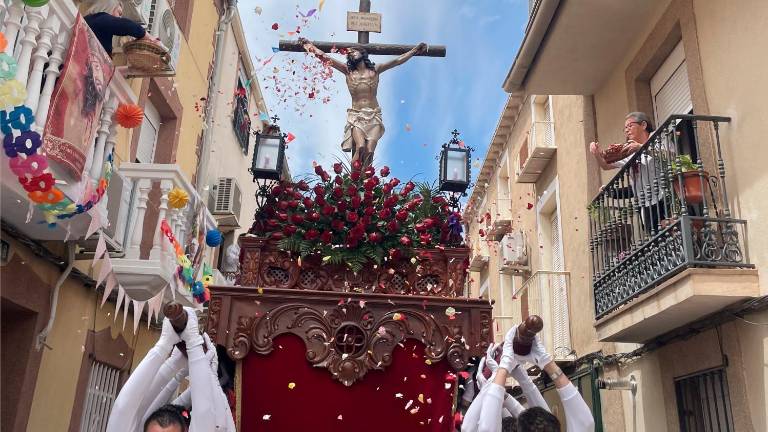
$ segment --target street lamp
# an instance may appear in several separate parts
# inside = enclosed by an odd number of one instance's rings
[[[285,156],[285,134],[281,133],[279,126],[277,124],[279,117],[276,116],[272,118],[272,124],[267,127],[264,132],[257,132],[256,137],[251,169],[249,170],[253,176],[254,183],[258,179],[279,181],[281,179]]]
[[[470,164],[472,148],[466,145],[458,138],[460,134],[455,128],[451,133],[453,137],[449,142],[442,145],[442,149],[440,156],[439,188],[441,191],[451,193],[449,200],[453,207],[458,207],[458,201],[460,197],[466,195],[466,191],[470,184],[471,176]]]

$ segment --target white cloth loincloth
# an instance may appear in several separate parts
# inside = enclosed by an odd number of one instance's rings
[[[356,109],[351,108],[347,110],[347,121],[344,132],[344,139],[341,146],[343,151],[348,152],[352,151],[354,140],[351,132],[356,128],[363,132],[367,141],[377,141],[383,136],[385,129],[383,124],[381,108],[374,109],[370,108]]]

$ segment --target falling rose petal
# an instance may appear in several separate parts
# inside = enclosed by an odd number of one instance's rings
[[[275,23],[271,26],[272,30],[276,30],[275,31],[279,29],[279,27],[278,23]]]
[[[401,393],[396,393],[395,396],[397,398],[402,398],[403,396],[403,394]]]
[[[412,414],[417,414],[420,408],[420,406],[419,408],[418,406],[410,410],[411,415]]]
[[[359,303],[360,308],[364,308],[366,303],[364,300],[360,300]]]
[[[263,420],[268,421],[271,419],[271,415],[267,414],[262,417]]]
[[[428,377],[424,374],[422,374],[421,373],[420,378],[425,379]]]
[[[343,416],[340,414],[339,416],[338,414],[337,420],[343,420]]]
[[[528,203],[527,205],[527,209],[529,210],[533,208],[534,205],[532,203]]]
[[[406,132],[410,132],[412,131],[412,127],[411,124],[407,123],[404,128]]]
[[[413,404],[413,400],[409,400],[405,406],[405,410],[408,410],[411,406]]]
[[[427,404],[431,404],[432,403],[432,399],[431,398],[427,398],[426,400]]]
[[[452,388],[452,384],[450,383],[445,383],[445,388],[446,390],[450,390]]]
[[[258,6],[257,5],[254,9],[254,11],[257,15],[261,15],[263,11],[263,8]]]

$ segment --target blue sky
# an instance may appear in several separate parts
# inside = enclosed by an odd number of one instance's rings
[[[450,138],[450,131],[457,127],[465,142],[476,149],[472,159],[483,158],[507,96],[500,87],[521,42],[527,17],[527,0],[372,0],[372,11],[384,14],[382,34],[371,33],[371,42],[416,44],[420,42],[447,46],[447,58],[418,57],[382,75],[379,90],[379,101],[382,107],[386,132],[376,151],[375,166],[388,165],[399,179],[436,180],[438,171],[436,157],[442,144]],[[342,75],[335,71],[335,82],[328,82],[312,101],[303,93],[284,100],[275,92],[274,75],[281,84],[303,80],[302,63],[316,61],[298,53],[272,53],[280,38],[295,39],[297,35],[287,35],[301,23],[296,17],[297,10],[305,13],[318,6],[320,0],[242,0],[238,3],[248,43],[270,114],[279,116],[282,129],[297,136],[288,148],[289,166],[294,177],[311,171],[313,160],[327,166],[343,155],[340,149],[346,113],[350,100]],[[346,12],[358,10],[359,0],[326,0],[323,8],[301,28],[301,35],[311,40],[355,42],[358,34],[346,31]],[[374,62],[384,62],[388,57],[371,56]],[[329,96],[330,102],[323,104],[320,96]],[[474,162],[473,173],[477,174],[480,165]],[[277,31],[271,29],[274,22],[280,26]]]

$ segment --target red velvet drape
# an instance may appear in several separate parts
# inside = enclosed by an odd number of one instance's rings
[[[275,339],[275,350],[268,356],[251,354],[242,361],[241,432],[264,431],[342,431],[391,432],[415,431],[448,432],[453,430],[452,404],[455,383],[446,390],[447,374],[452,371],[445,360],[429,365],[425,363],[423,343],[408,340],[394,351],[392,364],[383,371],[370,371],[359,381],[348,387],[335,380],[326,369],[312,367],[305,357],[305,345],[301,339],[292,335],[284,335]],[[288,383],[296,383],[292,390]],[[423,394],[423,403],[417,399]],[[408,401],[414,402],[406,409]],[[410,412],[418,407],[417,413]],[[403,397],[395,397],[400,392]]]

